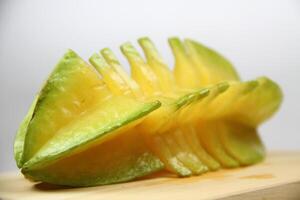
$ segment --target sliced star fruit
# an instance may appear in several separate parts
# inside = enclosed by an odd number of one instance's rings
[[[35,99],[20,127],[15,140],[15,159],[23,174],[30,179],[61,185],[80,186],[88,186],[108,184],[129,181],[162,170],[167,170],[180,176],[189,176],[217,170],[222,167],[230,168],[257,163],[265,157],[265,149],[257,133],[257,127],[275,113],[282,101],[282,92],[276,83],[266,77],[262,77],[251,81],[242,82],[231,63],[217,52],[201,44],[189,39],[183,42],[177,38],[170,38],[169,43],[175,58],[174,72],[171,71],[149,38],[144,37],[138,40],[144,52],[146,61],[131,44],[127,42],[120,47],[131,68],[131,77],[125,72],[117,58],[110,49],[104,48],[98,53],[93,54],[89,60],[91,65],[87,64],[70,49],[58,64]]]
[[[171,93],[165,96],[162,94],[164,89],[159,83],[159,79],[148,64],[143,59],[131,44],[127,43],[122,46],[122,51],[127,58],[131,66],[134,76],[131,80],[126,74],[120,71],[120,65],[111,51],[107,49],[102,50],[102,56],[98,54],[94,54],[90,59],[90,61],[100,73],[108,86],[112,88],[115,91],[119,91],[113,87],[122,88],[123,95],[131,94],[132,97],[147,99],[158,99],[162,104],[161,109],[158,110],[149,114],[137,128],[146,139],[150,145],[155,144],[159,145],[160,143],[150,135],[160,132],[165,132],[173,126],[172,120],[176,115],[176,111],[189,104],[189,103],[207,95],[208,91],[204,89],[186,94],[175,98],[176,95]],[[179,154],[180,159],[175,156],[172,158],[163,158],[166,160],[173,160],[170,162],[166,162],[171,170],[175,171],[182,176],[190,175],[193,173],[202,173],[208,169],[205,165],[200,165],[201,163],[196,156],[185,157]],[[193,170],[186,169],[183,164],[177,164],[185,161],[188,165],[195,162],[199,162],[195,165],[193,165]],[[136,96],[134,92],[136,88],[136,84],[140,86],[140,90],[139,94],[143,93],[143,96]],[[167,147],[167,142],[174,142],[160,138],[159,140]],[[181,152],[179,149],[168,149],[169,152]],[[109,65],[114,59],[114,65],[118,64],[117,69],[113,69],[117,66]],[[124,88],[129,88],[134,82],[131,92]],[[157,147],[152,147],[153,151],[156,151]],[[129,84],[125,87],[123,86],[125,82]],[[105,77],[116,77],[113,79]],[[124,81],[118,81],[123,78]],[[188,160],[193,158],[193,161]],[[167,155],[166,151],[164,155]]]
[[[95,69],[86,63],[71,50],[64,55],[42,89],[20,128],[16,141],[15,149],[16,159],[24,174],[34,179],[52,183],[75,186],[113,183],[132,179],[151,172],[159,170],[163,167],[163,163],[150,152],[143,143],[136,144],[135,140],[120,140],[118,136],[127,132],[143,120],[143,117],[159,107],[160,103],[156,101],[147,102],[124,96],[116,96],[108,89]],[[115,177],[108,173],[102,173],[107,169],[105,164],[94,165],[104,161],[109,163]],[[123,172],[130,165],[131,172],[121,176],[117,175]],[[116,150],[112,152],[113,146],[103,145],[107,141],[112,141]],[[70,165],[70,160],[75,160],[80,156],[80,162]],[[60,168],[55,171],[50,167],[59,163]],[[59,179],[54,178],[60,172],[62,173]],[[150,165],[145,166],[145,159]],[[102,177],[96,180],[92,177]],[[111,158],[106,155],[109,151]],[[139,133],[132,133],[133,137]],[[125,151],[130,153],[124,155]],[[119,161],[113,163],[114,159]],[[90,151],[91,147],[95,151]]]

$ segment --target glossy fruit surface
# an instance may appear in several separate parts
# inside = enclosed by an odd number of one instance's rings
[[[282,100],[282,92],[276,83],[266,77],[262,77],[249,81],[242,82],[232,64],[217,52],[193,40],[187,39],[183,42],[177,38],[170,38],[169,43],[175,58],[174,73],[170,70],[149,38],[142,38],[138,41],[144,52],[145,60],[131,43],[125,43],[120,47],[131,68],[131,77],[126,73],[118,60],[111,50],[106,48],[91,56],[89,65],[70,49],[59,62],[30,107],[29,111],[19,128],[14,145],[16,162],[24,175],[31,179],[55,184],[75,186],[87,186],[108,184],[127,181],[164,169],[181,176],[199,175],[209,171],[215,171],[222,167],[230,168],[257,163],[264,158],[265,150],[257,132],[257,127],[272,116],[279,107]]]

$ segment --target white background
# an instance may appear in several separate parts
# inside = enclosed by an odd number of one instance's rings
[[[39,0],[33,1],[23,0],[19,1],[7,0],[0,0],[0,171],[16,169],[13,157],[13,141],[16,130],[21,120],[25,114],[35,94],[58,60],[67,48],[72,48],[86,59],[94,52],[104,47],[110,47],[120,55],[118,47],[122,42],[131,41],[136,44],[135,40],[142,36],[150,36],[155,42],[170,65],[174,64],[166,40],[170,36],[190,37],[218,50],[226,56],[235,64],[243,79],[250,79],[263,75],[269,76],[281,85],[285,95],[284,103],[279,113],[260,128],[263,139],[268,149],[300,149],[300,134],[299,130],[300,119],[300,1],[261,1],[200,1],[152,0],[88,1]],[[123,57],[122,62],[128,66]]]

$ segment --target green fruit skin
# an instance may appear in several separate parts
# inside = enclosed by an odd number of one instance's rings
[[[125,181],[148,174],[155,172],[163,168],[163,163],[156,157],[143,147],[141,153],[126,160],[126,159],[116,157],[115,160],[119,159],[122,164],[120,169],[116,166],[112,166],[112,172],[108,169],[105,170],[99,169],[98,175],[88,176],[86,172],[78,171],[72,171],[72,165],[69,171],[75,174],[80,173],[76,180],[65,177],[63,173],[56,177],[56,172],[46,171],[48,167],[73,155],[82,152],[95,145],[105,137],[118,132],[123,126],[133,124],[147,114],[160,107],[160,102],[154,101],[149,103],[139,102],[134,103],[133,100],[128,99],[124,102],[124,98],[116,101],[120,102],[123,106],[121,110],[114,105],[108,105],[116,113],[121,113],[120,118],[116,119],[106,120],[102,117],[95,121],[86,119],[88,132],[77,132],[75,135],[77,129],[70,129],[69,133],[63,131],[61,135],[55,135],[46,143],[32,156],[27,156],[23,153],[30,152],[31,145],[26,144],[26,140],[32,141],[28,134],[28,129],[32,124],[32,120],[41,106],[42,102],[47,101],[51,104],[50,100],[58,98],[60,93],[55,94],[54,91],[60,86],[59,83],[68,77],[68,70],[71,70],[71,73],[76,73],[84,63],[73,51],[69,50],[57,66],[39,94],[35,99],[28,113],[22,123],[16,137],[14,148],[16,161],[19,168],[22,168],[22,173],[31,179],[57,184],[77,186],[107,184]],[[47,106],[43,106],[44,114],[40,113],[40,116],[47,115]],[[83,161],[78,160],[73,166],[78,165]],[[129,105],[136,105],[133,110]],[[123,105],[127,105],[130,110],[126,111],[126,106]],[[48,93],[53,93],[50,99]],[[102,155],[93,155],[98,156],[100,160]],[[36,125],[43,126],[43,124],[38,124]],[[107,104],[112,103],[109,100]],[[107,124],[100,125],[105,122]],[[129,170],[127,174],[125,170]],[[106,160],[107,164],[110,161]],[[38,139],[38,135],[35,137]],[[102,153],[107,154],[107,152]]]
[[[66,185],[75,187],[90,186],[103,185],[123,182],[132,180],[161,170],[164,168],[164,164],[154,155],[149,151],[138,132],[128,132],[117,137],[102,144],[94,146],[79,153],[74,155],[67,156],[57,160],[53,163],[40,169],[30,170],[23,173],[37,181],[41,181],[58,185]]]
[[[34,112],[34,109],[36,105],[38,98],[38,96],[36,96],[32,104],[31,105],[29,110],[27,114],[21,123],[21,124],[17,132],[14,142],[14,157],[16,161],[18,167],[21,168],[23,164],[22,165],[23,150],[24,146],[24,142],[26,135],[27,129]]]
[[[242,166],[254,164],[263,160],[265,156],[265,149],[255,129],[255,128],[248,127],[243,125],[231,122],[226,122],[221,125],[220,130],[220,139],[227,153],[237,160]]]

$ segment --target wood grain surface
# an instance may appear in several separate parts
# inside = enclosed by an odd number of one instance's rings
[[[17,172],[2,173],[0,176],[0,200],[12,200],[16,199],[29,200],[103,200],[114,200],[125,199],[127,200],[142,199],[146,200],[167,199],[177,200],[182,199],[231,199],[235,200],[246,199],[265,199],[293,199],[297,200],[300,199],[300,151],[297,152],[273,152],[268,154],[266,160],[259,164],[253,166],[230,170],[221,170],[217,172],[211,172],[198,177],[182,178],[178,178],[170,174],[164,172],[132,182],[112,185],[83,188],[74,188],[62,187],[41,183],[33,183],[23,178],[21,174]]]

